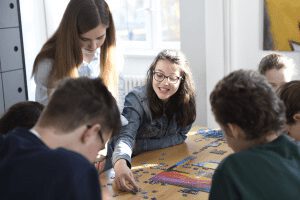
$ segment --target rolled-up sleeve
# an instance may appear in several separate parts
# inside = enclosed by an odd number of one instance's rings
[[[142,106],[141,102],[138,98],[134,93],[130,92],[125,98],[125,101],[123,110],[122,115],[128,120],[128,124],[124,126],[122,126],[120,133],[116,140],[116,141],[112,158],[112,162],[114,165],[116,161],[120,159],[125,159],[130,165],[131,161],[132,151],[135,145],[135,141],[137,133],[143,119],[144,115],[144,110]]]

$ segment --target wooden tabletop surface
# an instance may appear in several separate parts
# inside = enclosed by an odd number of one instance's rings
[[[136,194],[118,191],[115,186],[114,181],[114,170],[112,169],[100,174],[100,180],[103,200],[114,199],[126,200],[145,199],[153,200],[160,199],[191,199],[204,200],[208,199],[211,180],[211,178],[215,168],[221,160],[232,152],[232,151],[227,145],[223,138],[215,138],[205,137],[197,132],[194,127],[193,131],[189,132],[187,140],[182,144],[167,148],[143,153],[133,158],[132,166],[132,170],[141,190]]]

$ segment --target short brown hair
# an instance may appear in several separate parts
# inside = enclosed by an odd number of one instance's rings
[[[295,65],[293,60],[292,59],[285,56],[273,53],[273,54],[266,55],[266,56],[262,58],[259,64],[258,70],[260,74],[265,75],[268,70],[274,69],[279,70],[283,68],[285,68],[292,71]]]
[[[267,134],[271,131],[280,132],[285,124],[285,112],[284,105],[265,78],[265,77],[254,71],[248,70],[239,70],[231,73],[220,81],[218,83],[210,95],[210,102],[212,107],[212,111],[214,114],[217,122],[224,126],[225,126],[229,123],[237,124],[245,133],[248,139],[255,139]]]
[[[117,134],[121,126],[120,115],[115,99],[105,86],[100,78],[91,79],[86,77],[81,77],[76,79],[72,79],[68,78],[60,82],[50,99],[48,104],[43,112],[39,121],[39,125],[44,126],[52,126],[62,131],[68,132],[73,130],[82,125],[87,124],[100,123],[103,130],[107,131],[111,130],[113,135]]]
[[[285,105],[286,109],[286,114],[287,124],[294,124],[295,122],[295,120],[293,118],[294,115],[300,112],[300,81],[298,80],[294,80],[296,81],[291,81],[281,86],[277,91],[279,96],[283,101]]]

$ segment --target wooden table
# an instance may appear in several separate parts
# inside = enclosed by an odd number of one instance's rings
[[[179,172],[184,175],[197,179],[201,178],[210,181],[214,170],[213,168],[219,164],[217,163],[232,152],[232,151],[227,145],[223,138],[208,138],[196,132],[194,127],[193,131],[189,132],[187,140],[182,144],[167,148],[143,153],[133,158],[132,166],[132,170],[141,190],[136,194],[125,192],[121,192],[116,189],[114,182],[114,170],[112,169],[105,172],[100,175],[100,180],[103,200],[114,199],[126,200],[143,199],[147,199],[151,200],[160,199],[208,199],[209,193],[202,191],[194,191],[192,188],[192,193],[183,187],[169,184],[165,184],[150,178],[157,177],[161,177],[161,172]],[[204,167],[194,166],[202,162],[206,162],[210,161]],[[175,163],[178,166],[174,167]]]

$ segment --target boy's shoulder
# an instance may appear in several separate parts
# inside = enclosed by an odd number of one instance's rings
[[[275,164],[276,163],[279,165],[283,164],[288,161],[292,158],[300,163],[300,145],[295,142],[291,140],[285,135],[281,135],[276,139],[272,142],[252,147],[248,149],[232,154],[227,157],[220,163],[219,168],[224,169],[232,168],[249,170],[251,168],[267,167],[271,163]]]
[[[82,173],[89,170],[94,169],[94,167],[86,158],[79,154],[75,152],[62,148],[56,148],[58,149],[48,150],[50,151],[41,152],[40,158],[45,160],[45,164],[44,167],[51,166],[55,165],[60,172],[66,172],[66,171],[71,174],[78,172]]]

